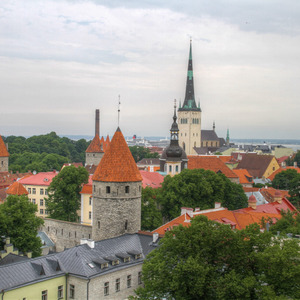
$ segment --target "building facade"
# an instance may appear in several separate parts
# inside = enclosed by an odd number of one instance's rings
[[[0,137],[0,172],[8,172],[9,156],[9,154],[6,146],[1,136]]]

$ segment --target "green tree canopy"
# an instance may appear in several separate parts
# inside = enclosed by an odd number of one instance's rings
[[[169,220],[179,216],[181,207],[185,206],[194,208],[199,207],[203,209],[213,208],[216,201],[222,203],[222,205],[230,210],[247,207],[247,202],[248,200],[241,186],[232,182],[222,174],[217,174],[211,170],[196,169],[190,170],[186,169],[174,177],[166,176],[162,185],[162,191],[159,197],[159,202],[161,203],[163,216]]]
[[[136,292],[140,299],[174,299],[178,300],[221,299],[295,299],[300,297],[300,247],[297,241],[272,239],[272,234],[268,232],[261,233],[258,224],[252,225],[244,230],[238,231],[232,231],[229,226],[210,221],[204,215],[193,218],[189,227],[178,226],[171,231],[166,233],[165,237],[160,241],[160,246],[148,255],[143,266],[143,275],[144,287],[139,288]]]
[[[7,201],[0,205],[0,236],[10,237],[12,242],[16,248],[23,252],[27,252],[32,251],[34,257],[41,255],[41,248],[42,244],[40,239],[37,235],[38,229],[43,223],[43,220],[35,215],[37,211],[37,206],[29,201],[28,197],[24,195],[18,196],[11,195],[7,197]]]
[[[46,206],[49,213],[50,218],[74,222],[78,221],[78,217],[77,212],[80,208],[80,195],[79,193],[83,184],[87,183],[89,175],[85,168],[81,167],[68,166],[63,168],[58,175],[54,177],[48,189],[48,197],[49,197],[46,201]]]
[[[144,147],[138,146],[129,146],[129,148],[133,157],[135,161],[136,162],[137,162],[144,158],[159,158],[159,154],[155,152],[156,153],[151,153],[149,149]]]
[[[276,233],[279,232],[282,234],[292,233],[293,234],[300,234],[300,215],[295,212],[286,211],[281,211],[282,218],[270,227],[270,231],[274,234],[278,234]]]
[[[141,212],[141,229],[143,230],[147,230],[151,231],[157,228],[162,225],[162,215],[160,210],[158,207],[157,196],[160,192],[160,189],[154,189],[150,187],[146,187],[146,188],[142,190]]]

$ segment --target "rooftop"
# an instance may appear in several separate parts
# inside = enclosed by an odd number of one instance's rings
[[[55,171],[51,171],[53,172],[41,172],[31,176],[25,177],[18,181],[24,185],[36,185],[45,186],[49,186],[52,181],[52,179],[59,173]]]

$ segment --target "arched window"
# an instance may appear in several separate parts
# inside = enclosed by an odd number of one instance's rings
[[[172,166],[170,164],[169,168],[169,172],[172,172]]]
[[[179,170],[178,165],[177,164],[175,169],[177,173]]]
[[[183,142],[182,146],[184,151],[185,151],[185,143]]]

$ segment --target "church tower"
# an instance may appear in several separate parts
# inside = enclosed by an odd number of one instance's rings
[[[160,171],[167,173],[167,175],[173,176],[180,173],[184,168],[187,168],[187,164],[188,160],[185,151],[179,145],[178,139],[179,135],[179,130],[178,125],[176,121],[177,120],[176,111],[176,104],[175,102],[174,109],[173,123],[170,130],[171,138],[170,144],[163,152],[160,159]]]
[[[100,139],[99,114],[99,109],[96,109],[95,120],[95,136],[85,152],[86,152],[86,156],[85,163],[87,165],[93,165],[97,166],[101,160],[104,154],[103,148],[103,144],[102,144]]]
[[[1,136],[0,137],[0,172],[8,172],[8,168],[9,154],[7,150],[6,146]]]
[[[93,200],[92,237],[95,241],[119,236],[125,233],[135,233],[140,230],[141,222],[141,198],[142,178],[125,140],[119,127],[113,137],[108,148],[100,162],[92,178],[93,182]]]
[[[188,68],[187,74],[186,89],[185,97],[182,107],[180,104],[178,111],[178,122],[180,134],[179,135],[179,144],[185,151],[187,155],[195,154],[194,147],[201,147],[201,114],[200,103],[198,107],[196,104],[194,92],[193,72],[192,57],[192,41],[190,41],[190,46]]]

